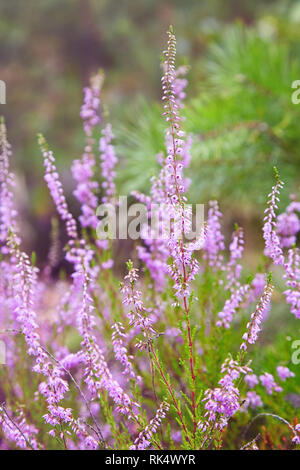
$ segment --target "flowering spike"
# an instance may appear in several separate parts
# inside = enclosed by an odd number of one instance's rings
[[[280,241],[275,229],[276,227],[276,215],[275,211],[277,208],[277,203],[279,200],[278,196],[281,188],[283,187],[283,183],[281,182],[277,173],[275,173],[277,183],[273,186],[272,191],[269,195],[268,206],[265,212],[263,231],[263,235],[265,242],[265,254],[271,258],[276,265],[282,265],[284,262],[284,258],[280,244]]]
[[[68,208],[62,185],[60,181],[58,173],[55,164],[55,159],[52,152],[49,148],[47,143],[44,137],[40,133],[38,136],[38,142],[40,146],[44,160],[45,172],[44,178],[47,184],[54,203],[61,218],[66,224],[66,230],[68,235],[70,239],[77,239],[78,237],[77,231],[76,222],[74,218],[70,212]]]
[[[162,420],[166,417],[166,413],[168,412],[169,408],[169,403],[163,402],[160,406],[156,413],[155,417],[151,420],[144,430],[140,432],[134,443],[130,448],[132,450],[142,450],[146,449],[150,445],[152,437],[157,431],[157,430],[161,424]]]
[[[248,348],[247,342],[249,344],[253,344],[257,341],[258,335],[261,329],[261,325],[263,318],[264,311],[267,309],[270,303],[272,294],[274,288],[271,284],[270,276],[269,276],[263,292],[254,312],[253,312],[247,325],[247,330],[243,337],[243,342],[239,348],[244,351]]]

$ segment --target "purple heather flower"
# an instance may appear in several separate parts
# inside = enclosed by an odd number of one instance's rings
[[[122,302],[125,305],[129,306],[130,310],[127,314],[129,320],[129,324],[136,329],[140,328],[143,333],[144,339],[147,344],[150,335],[155,335],[156,333],[152,326],[152,322],[151,318],[147,314],[147,310],[144,306],[142,299],[142,292],[136,289],[136,283],[138,280],[138,270],[134,268],[132,262],[128,260],[127,264],[128,270],[128,274],[124,277],[125,283],[122,283],[120,289],[123,297]]]
[[[113,267],[114,263],[115,262],[111,259],[110,259],[106,261],[101,264],[101,268],[105,270],[111,269]]]
[[[5,414],[0,404],[0,425],[2,428],[5,438],[12,442],[16,443],[16,446],[22,449],[30,449],[37,450],[41,447],[37,440],[38,429],[34,426],[27,423],[25,417],[23,410],[18,411],[18,415],[9,418]],[[31,447],[27,444],[29,443]]]
[[[265,285],[265,275],[260,273],[257,273],[252,281],[251,286],[251,293],[250,300],[251,302],[255,300],[256,300],[257,297],[261,295]]]
[[[296,318],[300,318],[300,256],[298,248],[290,248],[288,251],[288,257],[287,261],[284,265],[285,273],[283,277],[286,282],[288,289],[284,291],[287,303],[291,305],[291,313],[295,315]]]
[[[183,164],[182,160],[184,140],[185,133],[180,128],[180,122],[182,119],[179,114],[179,110],[182,106],[182,86],[178,88],[178,84],[177,73],[175,68],[176,46],[176,39],[172,31],[168,31],[168,48],[164,53],[165,57],[165,61],[163,66],[164,72],[162,79],[162,87],[163,95],[162,99],[164,103],[164,116],[169,127],[166,133],[166,146],[167,156],[165,162],[166,166],[166,184],[167,195],[170,204],[176,207],[180,203],[187,199],[182,194],[185,190],[185,185],[183,175]]]
[[[88,450],[97,450],[99,446],[97,441],[91,436],[87,436],[84,441],[85,447]]]
[[[293,377],[295,377],[295,374],[286,367],[282,366],[278,366],[276,370],[277,370],[278,377],[283,381],[284,381],[288,378]]]
[[[81,160],[75,160],[72,165],[71,170],[74,178],[77,182],[77,186],[73,193],[81,205],[81,209],[82,213],[79,218],[80,222],[83,227],[90,227],[94,229],[97,229],[98,220],[96,214],[96,209],[98,204],[98,200],[95,193],[98,189],[98,183],[92,179],[94,173],[93,168],[95,164],[95,160],[90,145],[87,145]]]
[[[16,217],[17,213],[14,207],[14,197],[13,193],[14,179],[14,175],[9,172],[9,159],[12,153],[11,151],[11,147],[7,140],[7,136],[6,127],[4,121],[0,121],[0,126],[0,245],[0,252],[7,253],[6,241],[9,234],[10,229],[13,229],[16,235],[17,230]]]
[[[96,194],[99,187],[97,182],[93,180],[95,163],[95,158],[93,152],[94,139],[92,137],[92,129],[101,122],[99,111],[100,103],[99,99],[103,78],[100,73],[92,77],[90,87],[84,88],[84,102],[82,106],[80,115],[83,120],[84,129],[86,134],[86,143],[83,155],[81,159],[76,159],[73,163],[71,170],[74,178],[77,182],[77,186],[74,192],[75,196],[80,203],[82,213],[79,218],[80,222],[83,227],[90,227],[96,230],[98,222],[96,214],[96,209],[98,204],[98,200]]]
[[[225,248],[224,241],[224,237],[221,230],[220,218],[222,217],[222,213],[219,211],[218,202],[214,200],[209,202],[209,207],[207,221],[207,235],[206,240],[203,247],[204,253],[204,259],[207,259],[209,266],[213,268],[214,270],[219,269],[223,269],[223,256],[222,252]]]
[[[121,363],[124,368],[123,373],[129,379],[133,379],[137,381],[141,381],[141,377],[136,375],[131,360],[132,362],[133,356],[128,356],[127,349],[124,344],[124,339],[126,339],[126,334],[124,333],[124,329],[123,325],[119,322],[112,325],[113,332],[112,337],[112,342],[115,355],[116,359]]]
[[[177,105],[180,107],[183,107],[182,101],[185,99],[186,95],[184,91],[188,83],[187,79],[185,77],[188,71],[188,67],[184,66],[180,66],[176,71],[175,69],[175,77],[173,82],[174,94],[176,98]]]
[[[93,128],[98,125],[101,121],[99,113],[100,101],[100,93],[103,80],[103,74],[98,74],[91,78],[91,82],[89,87],[84,87],[84,102],[81,108],[80,116],[82,117],[85,132],[88,137],[91,137]]]
[[[256,307],[255,311],[253,312],[247,325],[247,330],[243,337],[243,342],[240,347],[240,349],[245,351],[248,347],[247,343],[249,344],[253,344],[257,341],[258,335],[261,329],[261,324],[263,320],[263,315],[266,309],[270,303],[273,290],[273,286],[267,282],[264,289],[259,302]]]
[[[277,223],[276,227],[280,242],[282,248],[289,248],[296,243],[296,237],[300,229],[300,221],[298,216],[293,212],[284,212],[278,216]]]
[[[266,283],[265,276],[264,274],[258,273],[257,273],[254,278],[251,284],[247,299],[247,305],[249,305],[253,302],[256,301],[257,297],[261,296]],[[267,317],[271,307],[271,303],[270,303],[266,305],[264,310],[262,314],[262,320],[265,321]]]
[[[166,417],[166,413],[168,412],[169,408],[169,403],[163,402],[158,409],[154,418],[150,420],[149,424],[140,432],[134,443],[130,448],[132,450],[142,450],[146,449],[150,445],[152,437],[157,431],[161,424],[162,420]]]
[[[48,186],[50,193],[55,204],[58,212],[61,218],[66,224],[66,229],[69,239],[77,239],[77,229],[75,220],[72,215],[69,211],[63,190],[62,185],[59,179],[55,164],[55,159],[51,150],[48,149],[45,139],[40,135],[39,140],[44,160],[45,174],[44,178]]]
[[[245,299],[246,295],[249,290],[250,286],[246,284],[239,287],[232,291],[230,298],[226,300],[224,307],[222,311],[218,313],[219,320],[216,322],[217,326],[222,326],[228,329],[232,321],[233,317],[236,312],[238,308],[240,308],[242,303]]]
[[[77,282],[82,289],[82,302],[77,317],[78,329],[83,339],[81,344],[82,348],[82,357],[86,365],[85,376],[85,382],[92,396],[101,396],[101,389],[105,389],[117,406],[116,411],[127,416],[132,420],[135,410],[140,406],[134,402],[113,377],[108,367],[108,365],[93,333],[95,322],[93,301],[89,292],[89,279],[86,271],[83,271],[81,276],[79,275],[75,278]]]
[[[166,133],[166,145],[167,155],[164,159],[163,153],[158,155],[158,161],[162,167],[159,177],[152,177],[151,198],[135,192],[134,196],[141,202],[146,204],[150,213],[151,203],[156,204],[160,209],[157,215],[162,233],[159,240],[152,233],[148,233],[143,237],[145,246],[138,247],[139,258],[145,263],[155,283],[157,291],[162,291],[165,285],[167,273],[174,279],[175,296],[180,297],[188,295],[189,289],[188,285],[198,271],[198,263],[192,258],[192,251],[199,248],[193,248],[190,243],[189,250],[178,240],[183,238],[181,232],[187,233],[191,225],[192,215],[182,208],[182,204],[186,199],[184,195],[189,183],[183,176],[183,170],[189,163],[191,158],[190,151],[192,140],[191,136],[184,138],[185,134],[180,128],[180,120],[179,111],[183,106],[182,100],[185,96],[184,89],[187,83],[186,79],[178,78],[186,73],[186,67],[181,67],[176,71],[175,66],[176,41],[173,33],[169,31],[168,49],[165,53],[165,62],[163,66],[164,75],[162,79],[164,110],[164,115],[169,126]],[[165,233],[165,226],[169,227],[169,222],[172,218],[176,221],[169,232]],[[167,259],[171,254],[172,260],[170,266],[167,265]],[[187,276],[184,281],[180,282],[184,270]]]
[[[260,397],[257,393],[253,391],[249,391],[246,395],[246,401],[244,405],[245,408],[251,407],[249,408],[254,409],[258,407],[262,407],[263,405],[263,403]]]
[[[300,213],[300,202],[296,201],[295,195],[289,195],[292,201],[287,207],[284,213],[279,215],[277,221],[277,233],[279,237],[282,248],[289,248],[296,243],[296,239],[297,235],[300,230],[300,221],[298,215],[295,213]]]
[[[245,381],[251,389],[255,387],[259,382],[259,381],[256,375],[254,374],[246,374],[244,378]]]
[[[69,389],[67,382],[62,378],[63,372],[57,365],[53,365],[40,342],[40,337],[38,333],[37,317],[34,310],[36,289],[37,285],[37,268],[32,266],[27,255],[21,251],[16,238],[12,232],[9,239],[9,244],[12,264],[13,262],[15,266],[15,272],[13,284],[15,303],[14,313],[19,327],[24,336],[26,342],[28,354],[35,358],[35,363],[33,368],[34,372],[41,374],[45,377],[45,381],[39,384],[39,391],[45,398],[47,405],[48,413],[44,415],[45,421],[55,427],[62,422],[73,426],[78,427],[77,421],[73,418],[71,409],[66,409],[59,405],[65,394]]]
[[[227,278],[227,282],[226,289],[233,289],[236,285],[238,288],[240,284],[239,281],[240,275],[242,267],[237,261],[242,258],[242,256],[244,249],[244,242],[243,229],[239,228],[233,232],[232,237],[232,241],[229,247],[230,255],[230,259],[226,267],[227,273],[228,271]]]
[[[266,389],[268,394],[271,395],[272,395],[273,391],[277,392],[281,392],[282,391],[282,387],[278,386],[275,381],[273,376],[269,373],[264,373],[262,376],[261,374],[259,378],[262,384]]]
[[[173,431],[171,432],[171,436],[172,440],[176,443],[181,443],[182,441],[182,431],[178,430],[180,431]]]
[[[297,424],[294,429],[295,436],[293,437],[292,441],[297,445],[299,445],[300,443],[300,424]]]
[[[278,207],[277,208],[277,203],[279,200],[278,194],[283,186],[283,183],[278,178],[276,185],[273,186],[272,191],[269,195],[268,206],[265,212],[263,231],[263,235],[265,242],[265,252],[266,256],[270,257],[276,265],[281,265],[284,263],[284,259],[281,246],[279,238],[276,232],[276,215],[275,211]]]
[[[103,181],[102,184],[104,195],[102,198],[103,203],[113,202],[114,200],[116,190],[114,181],[115,177],[115,173],[114,168],[117,164],[118,160],[115,153],[114,147],[112,144],[113,136],[110,123],[109,125],[108,123],[102,132],[102,137],[100,138],[99,147],[101,154],[101,164]]]
[[[219,382],[220,387],[213,389],[206,390],[204,394],[205,409],[208,413],[204,414],[208,421],[199,423],[198,427],[204,431],[212,424],[217,429],[223,430],[222,429],[227,426],[228,421],[240,408],[240,394],[239,390],[236,386],[236,382],[239,378],[241,374],[248,374],[252,370],[247,366],[242,366],[238,364],[238,362],[230,358],[227,358],[221,368],[222,377]]]

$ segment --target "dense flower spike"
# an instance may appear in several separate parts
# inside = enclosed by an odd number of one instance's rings
[[[147,314],[147,310],[144,306],[142,299],[142,292],[136,288],[136,284],[138,280],[138,270],[134,268],[131,260],[127,261],[128,274],[124,277],[125,283],[120,284],[122,285],[120,289],[123,296],[122,304],[129,306],[130,310],[127,314],[129,321],[130,325],[142,331],[146,345],[149,339],[149,335],[155,335],[156,333],[152,325],[152,321]]]
[[[137,376],[134,370],[132,362],[133,358],[132,356],[128,356],[126,348],[123,341],[123,338],[126,338],[126,334],[124,332],[124,328],[122,323],[118,322],[112,325],[113,332],[112,335],[112,342],[115,355],[116,359],[121,363],[124,368],[123,373],[129,379],[141,380],[141,377]]]
[[[82,344],[83,354],[83,359],[86,365],[85,377],[85,381],[92,396],[101,396],[101,390],[105,389],[117,406],[117,411],[122,414],[127,415],[130,419],[134,419],[136,411],[139,405],[132,400],[123,390],[117,381],[113,377],[108,367],[102,351],[99,347],[93,332],[95,321],[93,313],[94,309],[93,302],[88,291],[89,280],[87,275],[83,269],[81,276],[78,272],[77,280],[82,286],[82,304],[77,319],[79,332],[83,338]]]
[[[36,438],[38,431],[33,425],[29,425],[26,421],[23,410],[18,410],[18,416],[12,418],[4,406],[0,404],[0,426],[2,427],[5,437],[10,441],[16,444],[20,449],[37,450],[41,447],[38,442]]]
[[[103,79],[103,75],[100,73],[92,77],[91,81],[90,86],[84,88],[84,102],[81,108],[80,115],[83,121],[84,125],[84,129],[87,136],[91,137],[93,128],[99,124],[101,120],[99,112],[100,100],[100,93]]]
[[[242,302],[244,301],[248,291],[249,291],[250,286],[246,284],[239,287],[234,291],[232,293],[230,298],[226,300],[224,307],[222,311],[218,313],[219,320],[216,322],[217,326],[223,326],[228,329],[232,321],[234,315],[239,307],[241,307]]]
[[[253,312],[247,325],[247,330],[243,337],[243,342],[239,348],[244,351],[248,349],[248,344],[253,344],[257,341],[258,335],[261,329],[261,324],[263,320],[263,313],[270,303],[273,290],[273,287],[268,280],[267,282],[259,302],[256,307],[255,311]]]
[[[214,269],[224,269],[223,264],[223,252],[225,248],[224,241],[224,237],[221,231],[220,217],[221,219],[222,215],[219,209],[218,202],[214,200],[209,202],[209,207],[207,221],[207,231],[208,231],[205,243],[203,248],[204,250],[204,256],[208,261],[209,266]]]
[[[41,344],[36,321],[36,314],[34,310],[37,278],[37,269],[32,266],[27,255],[21,251],[13,232],[9,239],[9,243],[12,260],[15,264],[15,273],[13,282],[15,303],[14,313],[21,332],[24,336],[26,341],[28,354],[35,358],[35,364],[33,370],[45,377],[45,381],[39,384],[39,392],[44,396],[47,403],[47,414],[43,415],[44,420],[55,428],[58,426],[62,427],[63,423],[71,427],[71,429],[79,433],[79,425],[73,417],[71,408],[65,408],[59,405],[69,388],[68,384],[62,377],[63,374],[62,370],[51,362],[48,355]],[[82,428],[82,434],[87,435],[86,431]],[[56,435],[55,429],[52,436]]]
[[[230,259],[226,267],[228,272],[227,277],[228,282],[226,288],[229,289],[233,289],[236,285],[238,288],[240,284],[239,282],[242,266],[237,261],[242,258],[243,253],[244,249],[244,242],[243,231],[241,228],[237,228],[233,233],[232,237],[232,241],[229,247],[230,253]]]
[[[296,243],[296,237],[300,230],[300,222],[298,214],[300,213],[300,202],[296,201],[294,195],[291,195],[292,202],[289,204],[284,212],[278,216],[277,223],[277,233],[279,237],[281,248],[289,248]]]
[[[300,424],[297,424],[294,429],[294,436],[292,440],[296,445],[299,445],[300,443]]]
[[[61,407],[60,403],[69,389],[67,382],[62,378],[63,372],[57,365],[52,363],[45,349],[42,345],[38,331],[37,316],[35,310],[37,300],[38,282],[38,269],[33,266],[30,261],[28,255],[21,250],[19,237],[16,235],[14,225],[10,229],[10,233],[6,240],[10,259],[11,266],[13,267],[11,275],[13,302],[12,307],[15,324],[18,329],[15,331],[24,335],[28,354],[34,358],[34,362],[33,371],[38,373],[44,376],[45,380],[39,384],[39,391],[45,398],[47,405],[47,412],[43,417],[45,421],[54,427],[51,431],[53,437],[60,437],[63,441],[66,448],[65,435],[63,431],[63,425],[67,425],[73,432],[77,432],[78,436],[88,436],[84,426],[80,425],[72,415],[72,409]],[[20,422],[21,427],[25,422],[23,416]],[[30,430],[35,428],[30,426],[24,429]],[[46,145],[43,141],[41,145]]]
[[[189,351],[190,374],[192,385],[193,440],[195,444],[197,427],[196,408],[196,379],[194,349],[190,315],[191,301],[191,285],[201,268],[193,253],[198,244],[197,238],[192,246],[186,246],[184,242],[184,235],[192,229],[192,211],[185,207],[186,198],[185,194],[186,186],[183,175],[184,164],[188,161],[183,154],[185,133],[181,130],[179,110],[181,106],[181,98],[176,89],[176,71],[175,67],[176,47],[176,39],[171,26],[168,35],[168,47],[165,52],[164,73],[162,80],[164,111],[163,115],[168,125],[166,136],[166,157],[162,175],[164,179],[164,189],[168,211],[174,222],[169,238],[168,246],[170,258],[170,262],[168,266],[168,273],[173,281],[175,299],[174,306],[181,306],[186,324],[186,335]],[[200,248],[202,248],[206,234],[204,230],[198,235]]]
[[[276,231],[276,215],[275,211],[278,207],[277,208],[277,203],[279,199],[278,195],[284,184],[280,181],[277,169],[275,173],[277,181],[275,185],[273,186],[272,191],[269,195],[268,206],[265,212],[263,231],[263,234],[265,242],[265,254],[271,258],[276,265],[281,265],[284,263],[284,259],[278,235]]]
[[[76,159],[73,163],[71,170],[74,178],[77,182],[77,186],[74,195],[80,201],[82,213],[79,219],[83,227],[89,227],[96,229],[98,221],[96,214],[96,209],[98,204],[98,200],[96,194],[98,190],[98,182],[93,180],[95,163],[95,159],[93,151],[94,140],[92,137],[92,130],[101,123],[100,114],[100,99],[99,99],[103,78],[103,74],[99,73],[92,77],[90,85],[84,89],[85,98],[81,110],[80,114],[83,120],[84,128],[86,135],[86,142],[83,155],[81,159]]]
[[[170,185],[168,189],[169,191],[168,195],[174,204],[183,200],[181,194],[184,190],[182,175],[183,164],[177,159],[181,157],[183,142],[182,137],[183,135],[180,126],[181,117],[179,115],[179,107],[175,95],[174,82],[176,78],[175,62],[176,52],[176,39],[171,28],[168,34],[168,48],[165,52],[164,74],[162,78],[162,84],[164,107],[164,115],[169,126],[166,137],[167,145],[167,156],[166,161],[169,172]]]
[[[149,424],[146,427],[143,431],[141,431],[134,443],[130,448],[132,450],[143,450],[150,446],[152,436],[157,432],[157,430],[161,424],[162,420],[166,417],[166,413],[168,412],[169,408],[169,403],[163,402],[160,406],[154,418],[150,420]]]
[[[219,382],[220,387],[213,389],[206,390],[204,399],[206,412],[205,416],[207,419],[206,423],[201,421],[198,425],[199,429],[205,432],[209,428],[213,428],[221,430],[227,426],[228,420],[230,418],[238,411],[241,405],[239,400],[240,396],[240,392],[236,385],[236,383],[240,376],[248,374],[252,370],[247,366],[242,366],[238,364],[238,362],[230,358],[227,358],[222,366],[221,371],[222,377]]]
[[[115,192],[116,190],[114,181],[115,175],[114,167],[115,167],[118,161],[112,144],[113,136],[111,128],[111,124],[108,123],[105,127],[102,132],[102,137],[100,138],[99,145],[101,162],[102,176],[103,179],[102,186],[104,193],[102,200],[103,203],[114,203]]]
[[[249,391],[246,395],[246,400],[244,406],[246,408],[251,407],[249,408],[254,409],[258,407],[262,407],[263,405],[263,403],[260,397],[257,393],[253,391]]]
[[[300,254],[298,248],[290,248],[288,251],[288,258],[284,265],[285,273],[283,277],[286,282],[286,286],[289,288],[283,292],[286,298],[286,302],[291,306],[291,313],[295,315],[296,318],[300,319]]]
[[[183,193],[188,189],[189,181],[183,175],[183,169],[188,166],[191,158],[190,151],[192,143],[191,135],[184,139],[185,134],[180,128],[179,123],[182,119],[179,115],[179,110],[183,108],[184,90],[188,81],[184,77],[187,71],[187,67],[180,67],[175,70],[176,41],[171,27],[169,34],[168,48],[165,52],[165,61],[163,65],[164,74],[162,79],[163,89],[164,115],[169,126],[166,132],[166,140],[167,158],[160,153],[157,157],[159,163],[162,167],[158,177],[152,176],[151,198],[136,192],[132,193],[140,202],[146,204],[150,215],[151,204],[156,204],[158,208],[157,213],[157,218],[162,234],[163,239],[156,239],[152,232],[146,231],[143,237],[146,246],[138,247],[138,253],[140,258],[146,265],[149,270],[158,291],[162,290],[166,281],[165,274],[170,274],[175,282],[176,295],[181,296],[182,287],[177,282],[183,268],[182,260],[178,260],[180,267],[176,266],[176,258],[180,251],[182,257],[185,251],[186,260],[192,260],[192,251],[200,249],[203,243],[201,233],[193,244],[191,243],[188,251],[181,242],[180,246],[177,238],[182,239],[182,231],[188,232],[191,226],[192,214],[188,208],[184,208],[182,204],[186,199]],[[192,262],[191,278],[198,269],[197,263]],[[173,258],[172,265],[167,269],[167,259],[170,253]],[[174,219],[174,224],[170,228],[169,223],[170,219]]]
[[[46,142],[43,136],[39,134],[39,144],[41,148],[44,161],[45,170],[45,174],[44,178],[47,184],[54,203],[61,218],[65,222],[67,234],[70,239],[76,239],[78,235],[77,236],[77,231],[76,222],[72,215],[69,211],[63,190],[55,164],[55,159],[52,152],[48,147]]]
[[[0,244],[1,244],[0,248],[1,252],[6,252],[6,242],[10,229],[13,228],[16,234],[16,213],[13,202],[14,197],[13,194],[12,189],[14,185],[14,180],[13,176],[9,171],[9,159],[11,155],[11,147],[7,140],[6,127],[3,118],[1,118],[0,125]]]

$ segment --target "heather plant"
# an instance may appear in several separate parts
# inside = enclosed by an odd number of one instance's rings
[[[190,182],[184,173],[190,162],[191,136],[186,133],[182,113],[186,86],[185,69],[176,67],[176,38],[170,27],[162,70],[162,92],[165,147],[157,157],[160,171],[151,178],[151,189],[148,195],[136,191],[131,195],[148,208],[155,203],[159,208],[159,220],[172,219],[169,237],[154,238],[148,230],[135,246],[122,276],[114,267],[116,257],[113,239],[98,238],[97,206],[103,202],[119,210],[115,178],[118,167],[113,130],[102,104],[101,91],[103,84],[103,74],[96,75],[85,89],[81,115],[86,141],[82,157],[74,161],[71,169],[76,185],[74,196],[80,204],[81,212],[77,220],[70,211],[51,148],[41,134],[38,138],[45,169],[44,177],[60,220],[54,223],[47,265],[42,269],[37,269],[35,255],[29,256],[23,251],[21,226],[13,194],[14,178],[9,169],[11,151],[3,119],[0,128],[0,237],[1,248],[0,295],[1,340],[6,345],[6,364],[0,368],[0,403],[1,449],[46,449],[229,449],[297,448],[300,443],[300,431],[295,400],[299,392],[296,381],[297,369],[284,345],[278,350],[270,348],[263,334],[268,317],[282,315],[295,331],[300,315],[300,274],[297,236],[300,230],[300,203],[294,194],[284,213],[279,214],[277,205],[283,186],[278,171],[274,168],[274,185],[269,194],[262,223],[262,236],[265,246],[257,271],[251,272],[243,258],[246,251],[243,228],[235,225],[229,244],[223,234],[221,205],[214,199],[209,204],[205,225],[191,244],[186,242],[185,233],[193,224],[193,212],[186,209],[187,192]],[[56,273],[60,229],[68,238],[64,253],[70,274]],[[101,132],[99,143],[95,137],[100,126]],[[279,333],[279,345],[286,331]]]

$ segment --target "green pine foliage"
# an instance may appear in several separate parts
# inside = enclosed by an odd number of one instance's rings
[[[193,177],[190,192],[191,200],[205,202],[213,196],[221,198],[223,203],[242,202],[255,208],[257,204],[262,205],[272,181],[274,164],[279,168],[290,193],[299,186],[300,140],[298,128],[300,119],[300,107],[291,102],[293,80],[300,78],[300,66],[295,53],[300,47],[300,33],[287,27],[287,19],[265,17],[261,19],[255,27],[248,28],[240,23],[228,27],[212,40],[204,57],[201,61],[202,76],[199,83],[197,73],[190,73],[191,89],[197,84],[198,94],[191,96],[190,92],[185,109],[185,130],[193,136],[191,173]],[[163,147],[159,106],[140,100],[128,113],[129,126],[118,130],[119,151],[123,158],[123,169],[119,184],[125,193],[136,187],[146,191],[149,186],[149,176],[156,171],[154,155]]]

